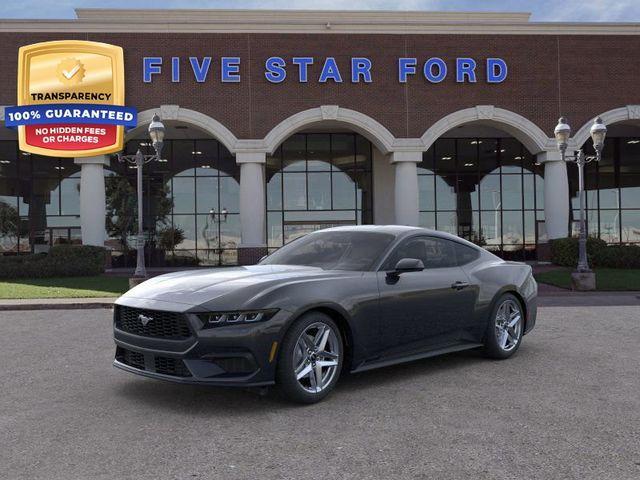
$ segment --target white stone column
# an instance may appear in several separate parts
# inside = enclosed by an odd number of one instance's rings
[[[418,151],[401,152],[391,152],[391,162],[395,168],[395,188],[394,192],[395,208],[395,223],[399,225],[417,226],[419,223],[419,209],[417,164],[422,161],[422,152]]]
[[[106,206],[104,173],[103,166],[109,166],[109,156],[101,156],[82,158],[77,158],[73,161],[81,167],[80,196],[80,212],[82,241],[83,245],[104,246],[105,237]]]
[[[237,152],[236,161],[240,166],[240,202],[241,242],[239,249],[246,252],[239,251],[239,260],[241,264],[253,263],[266,253],[266,224],[265,183],[265,168],[266,156],[265,152]]]
[[[545,214],[545,223],[548,239],[566,238],[569,233],[568,227],[569,219],[569,189],[566,162],[562,161],[560,152],[551,151],[549,152],[543,152],[537,155],[537,162],[544,164],[544,192]]]
[[[373,220],[376,225],[395,224],[395,202],[394,195],[395,187],[394,183],[395,173],[395,166],[390,163],[390,156],[384,154],[377,148],[373,145],[372,149],[373,157],[373,193]]]

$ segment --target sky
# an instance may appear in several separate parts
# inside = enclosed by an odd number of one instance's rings
[[[532,13],[532,21],[594,22],[640,22],[640,0],[450,0],[261,0],[79,0],[20,0],[3,2],[0,18],[75,18],[74,8],[227,8],[264,9],[315,9],[390,10],[457,11],[511,11]]]

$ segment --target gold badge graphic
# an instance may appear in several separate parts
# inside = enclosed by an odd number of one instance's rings
[[[61,157],[85,157],[116,152],[122,149],[124,137],[124,126],[122,119],[125,95],[123,51],[121,47],[97,42],[69,40],[38,43],[19,48],[18,76],[18,110],[13,115],[18,121],[19,144],[21,150],[42,155]]]
[[[68,58],[63,60],[59,63],[57,68],[58,78],[63,85],[76,84],[80,83],[84,77],[85,73],[84,66],[79,60],[72,58]]]

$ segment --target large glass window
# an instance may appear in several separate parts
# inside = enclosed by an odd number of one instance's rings
[[[640,137],[607,137],[600,162],[591,162],[585,168],[585,187],[587,232],[591,235],[596,236],[611,244],[622,243],[640,243]],[[570,215],[573,235],[577,235],[579,228],[579,203],[577,166],[569,162],[568,171],[571,205]],[[584,147],[585,152],[593,152],[592,143],[590,139]]]
[[[162,152],[163,160],[151,162],[145,165],[143,171],[144,209],[144,227],[149,239],[146,251],[150,265],[229,265],[237,264],[237,249],[240,242],[239,197],[239,185],[240,173],[234,158],[223,145],[213,139],[191,140],[166,140]],[[135,194],[136,166],[118,163],[113,157],[110,170],[106,171],[107,179],[107,206],[114,205],[108,245],[118,253],[116,266],[135,265],[134,246],[136,203],[125,199]],[[151,146],[145,141],[129,141],[125,148],[126,153],[134,153],[140,147],[144,153],[151,153]],[[132,223],[117,220],[125,215]]]
[[[418,165],[420,201],[420,222],[422,226],[455,234],[474,242],[504,257],[519,259],[525,259],[534,257],[537,240],[537,219],[544,218],[542,193],[543,183],[542,168],[534,164],[534,158],[518,140],[510,138],[441,138],[423,156],[423,161]]]
[[[19,151],[16,140],[0,141],[0,253],[10,254],[46,251],[52,245],[67,243],[80,243],[79,195],[80,181],[79,166],[74,164],[73,159],[38,156]]]
[[[267,191],[267,237],[269,249],[273,250],[304,234],[317,230],[334,226],[372,223],[372,190],[371,143],[359,135],[350,133],[305,133],[294,135],[284,142],[273,155],[267,158],[266,171]]]

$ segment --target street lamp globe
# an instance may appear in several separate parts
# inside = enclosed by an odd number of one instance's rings
[[[160,152],[162,149],[163,142],[165,134],[165,127],[160,118],[156,113],[154,115],[148,129],[149,135],[152,141],[153,146],[157,154],[160,158]]]
[[[602,151],[607,130],[607,129],[600,117],[597,117],[594,122],[590,129],[590,132],[593,143],[594,148],[599,155]]]
[[[554,134],[556,139],[559,150],[564,153],[567,147],[571,132],[571,127],[569,126],[565,117],[561,117],[559,120],[557,125],[554,130]]]

